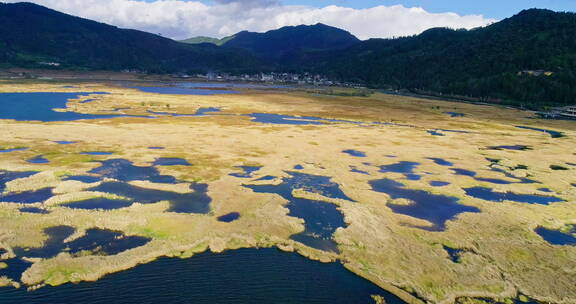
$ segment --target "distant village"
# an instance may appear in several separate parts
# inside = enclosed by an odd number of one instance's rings
[[[215,81],[232,82],[236,81],[278,84],[294,84],[301,85],[324,86],[353,87],[351,88],[364,88],[364,85],[357,83],[335,81],[323,75],[310,73],[282,73],[273,72],[269,73],[245,74],[235,75],[227,73],[211,73],[191,75],[185,74],[176,74],[172,76],[176,78],[187,79],[191,78],[196,79],[202,79],[208,81]]]

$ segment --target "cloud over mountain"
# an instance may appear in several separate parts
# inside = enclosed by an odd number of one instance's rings
[[[407,8],[401,5],[389,6],[380,6],[364,9],[356,9],[333,5],[320,8],[308,6],[286,6],[275,0],[216,0],[210,5],[198,1],[166,0],[146,2],[134,0],[29,0],[32,2],[70,14],[103,22],[125,28],[133,28],[159,34],[176,39],[182,39],[200,35],[207,36],[222,37],[244,30],[260,32],[291,25],[323,23],[347,30],[362,39],[395,37],[416,34],[432,27],[472,28],[486,25],[494,21],[479,15],[460,16],[454,13],[430,13],[421,8]]]

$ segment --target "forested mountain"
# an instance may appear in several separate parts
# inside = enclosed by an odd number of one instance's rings
[[[576,103],[576,14],[537,9],[525,10],[517,15],[486,27],[469,30],[457,30],[441,28],[430,29],[419,35],[394,39],[375,39],[361,41],[348,32],[322,24],[307,26],[286,27],[264,33],[241,32],[224,40],[196,39],[187,44],[140,31],[124,29],[68,15],[30,3],[0,4],[0,67],[45,67],[50,63],[60,63],[59,68],[106,69],[110,70],[135,69],[156,73],[216,71],[238,73],[273,71],[282,72],[312,72],[329,76],[334,79],[362,83],[375,88],[406,89],[414,92],[466,96],[488,101],[513,103],[534,107]]]
[[[170,39],[140,31],[124,29],[64,14],[35,4],[28,3],[0,4],[0,62],[4,65],[27,67],[45,67],[49,63],[59,63],[62,68],[112,69],[110,70],[133,69],[155,72],[190,71],[194,70],[203,71],[210,69],[228,69],[232,71],[257,71],[260,67],[259,60],[250,53],[202,45],[197,46],[180,43]]]
[[[561,103],[571,104],[576,103],[576,13],[559,13],[546,10],[533,9],[524,11],[515,16],[489,26],[468,31],[438,28],[429,30],[417,36],[397,39],[375,39],[367,41],[341,52],[327,56],[318,69],[339,78],[366,83],[375,87],[405,88],[490,99],[515,100],[531,104]]]
[[[297,56],[296,54],[303,51],[310,52],[344,49],[359,44],[360,40],[348,32],[337,28],[318,23],[314,25],[289,26],[263,33],[257,33],[244,31],[236,34],[230,40],[223,44],[223,48],[235,48],[248,50],[263,58],[279,63],[286,61],[291,61]]]
[[[190,44],[212,44],[218,46],[220,46],[232,39],[235,36],[231,36],[225,37],[221,39],[203,36],[198,36],[196,37],[191,38],[183,40],[179,42]]]

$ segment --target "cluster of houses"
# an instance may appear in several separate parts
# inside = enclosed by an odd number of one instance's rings
[[[559,119],[576,119],[576,105],[572,105],[570,106],[560,107],[554,108],[547,112],[538,112],[537,114],[542,117],[544,118]]]
[[[326,86],[358,87],[362,85],[345,82],[340,82],[329,79],[325,76],[317,74],[307,73],[297,74],[299,73],[278,73],[273,72],[269,73],[245,74],[236,75],[225,73],[212,73],[192,75],[184,74],[172,75],[177,78],[197,78],[212,81],[236,81],[255,82],[279,84],[294,84],[303,85]]]

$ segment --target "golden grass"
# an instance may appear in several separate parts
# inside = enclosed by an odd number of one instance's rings
[[[81,231],[96,227],[153,238],[149,244],[112,256],[73,256],[61,254],[54,258],[36,261],[21,279],[28,286],[92,280],[165,256],[188,257],[208,249],[215,251],[248,247],[276,247],[325,262],[339,260],[351,271],[400,296],[409,303],[455,303],[475,303],[477,297],[510,298],[522,293],[537,299],[554,303],[576,303],[576,248],[568,246],[551,246],[532,231],[538,226],[562,229],[576,222],[576,194],[574,170],[556,171],[549,169],[552,164],[576,163],[576,129],[573,122],[527,119],[528,113],[512,109],[375,94],[367,97],[312,96],[304,92],[248,91],[238,95],[195,96],[149,94],[99,83],[74,83],[80,88],[66,89],[60,84],[35,82],[1,84],[0,92],[108,91],[112,94],[96,96],[96,101],[82,104],[70,99],[67,109],[87,113],[99,113],[122,107],[129,107],[124,114],[143,115],[148,110],[193,114],[199,107],[221,107],[225,115],[191,118],[123,118],[67,122],[33,123],[0,120],[2,135],[0,147],[31,147],[28,151],[8,153],[0,158],[0,169],[17,171],[40,170],[40,174],[7,183],[9,192],[54,187],[59,195],[45,203],[52,212],[46,215],[25,214],[8,204],[0,205],[0,248],[39,247],[46,239],[43,229],[59,225],[70,225]],[[147,205],[135,204],[128,208],[107,211],[77,210],[59,207],[60,203],[101,194],[83,192],[92,185],[59,179],[64,174],[83,174],[99,165],[95,160],[126,158],[138,165],[149,165],[156,157],[182,157],[193,166],[161,167],[161,173],[178,177],[184,183],[169,185],[138,181],[130,183],[140,187],[183,193],[188,191],[189,182],[200,181],[209,184],[211,214],[197,215],[167,213],[168,202]],[[335,254],[312,249],[291,240],[288,236],[303,231],[303,220],[287,216],[286,202],[276,195],[251,193],[241,183],[280,183],[279,179],[269,182],[254,182],[229,176],[240,165],[262,165],[255,177],[269,175],[282,177],[297,164],[303,165],[305,173],[330,176],[355,203],[331,199],[299,189],[292,195],[338,205],[348,226],[337,230],[334,237],[341,253]],[[428,172],[418,181],[401,181],[407,187],[460,198],[460,203],[479,208],[481,213],[465,213],[448,222],[445,232],[428,232],[408,225],[430,225],[426,221],[394,213],[386,205],[391,201],[387,195],[371,191],[368,181],[380,178],[404,179],[402,174],[378,172],[377,165],[393,164],[400,161],[419,161],[418,173]],[[500,191],[544,194],[537,188],[548,187],[566,202],[543,206],[510,202],[494,203],[467,197],[462,188],[486,185]],[[313,116],[371,122],[393,122],[403,125],[345,124],[298,126],[256,124],[240,115],[255,112]],[[516,176],[528,176],[542,184],[491,185],[465,176],[455,176],[449,168],[436,165],[428,157],[438,157],[454,163],[454,167],[476,171],[478,177],[506,179],[502,174],[491,170],[487,158],[500,160],[498,166]],[[567,137],[554,139],[544,133],[518,129],[518,124],[562,131]],[[486,150],[486,146],[526,144],[533,149],[526,151]],[[442,245],[465,249],[460,263],[452,263]],[[217,222],[216,216],[239,211],[241,218],[231,223]],[[425,132],[430,129],[464,130],[472,133],[446,133],[443,137],[431,136]],[[23,160],[42,154],[52,162],[42,165],[28,164]],[[112,156],[80,156],[81,151],[115,151]],[[352,148],[365,152],[368,157],[356,158],[340,152]],[[451,182],[447,187],[436,188],[429,185],[432,180]],[[464,118],[450,118],[444,111],[465,112]],[[56,145],[51,141],[64,139],[79,142],[72,145]],[[350,172],[351,165],[371,174],[367,175]],[[162,146],[166,150],[148,150],[152,146]]]

